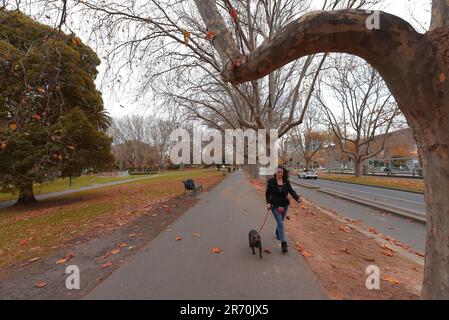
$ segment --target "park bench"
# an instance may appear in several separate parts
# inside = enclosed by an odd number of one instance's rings
[[[193,194],[193,196],[195,196],[197,191],[203,191],[202,185],[200,184],[196,184],[194,181],[194,186],[192,189],[191,187],[187,185],[187,180],[183,180],[185,181],[182,181],[184,186],[184,195],[185,197],[190,190]]]

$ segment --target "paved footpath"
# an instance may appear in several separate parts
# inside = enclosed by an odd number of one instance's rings
[[[88,295],[86,299],[258,299],[328,299],[316,278],[297,251],[291,248],[288,254],[283,256],[274,235],[275,223],[271,214],[262,233],[263,246],[271,248],[272,254],[264,254],[262,260],[252,254],[248,244],[248,233],[250,229],[257,228],[262,224],[265,216],[264,201],[246,179],[243,173],[237,172],[231,175],[212,190],[201,194],[199,203],[190,209],[172,225],[172,230],[163,232]],[[221,247],[223,251],[217,254],[212,252],[213,247]],[[200,237],[194,238],[192,233],[199,233]],[[174,240],[178,236],[183,237],[181,241]]]

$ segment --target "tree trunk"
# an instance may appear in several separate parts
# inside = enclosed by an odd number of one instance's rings
[[[31,183],[24,185],[20,186],[19,193],[19,197],[15,205],[27,205],[32,204],[37,202],[37,201],[34,196],[32,183]]]
[[[357,177],[361,177],[362,175],[362,164],[360,159],[354,159],[354,176]]]
[[[424,135],[414,135],[417,138],[419,151],[423,161],[425,188],[425,197],[427,217],[427,231],[424,279],[422,295],[423,299],[449,299],[449,293],[449,189],[449,120],[447,116],[446,119],[439,127],[436,131],[431,130]]]

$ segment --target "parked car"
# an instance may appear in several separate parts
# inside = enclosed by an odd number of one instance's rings
[[[316,171],[312,170],[305,170],[300,172],[299,171],[298,178],[309,179],[317,179],[318,177]]]

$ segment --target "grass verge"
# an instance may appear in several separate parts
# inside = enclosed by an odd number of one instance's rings
[[[368,176],[356,177],[349,175],[340,175],[336,174],[320,173],[318,178],[334,181],[344,182],[351,183],[373,186],[383,187],[405,191],[424,193],[424,180],[392,177],[372,177]]]

